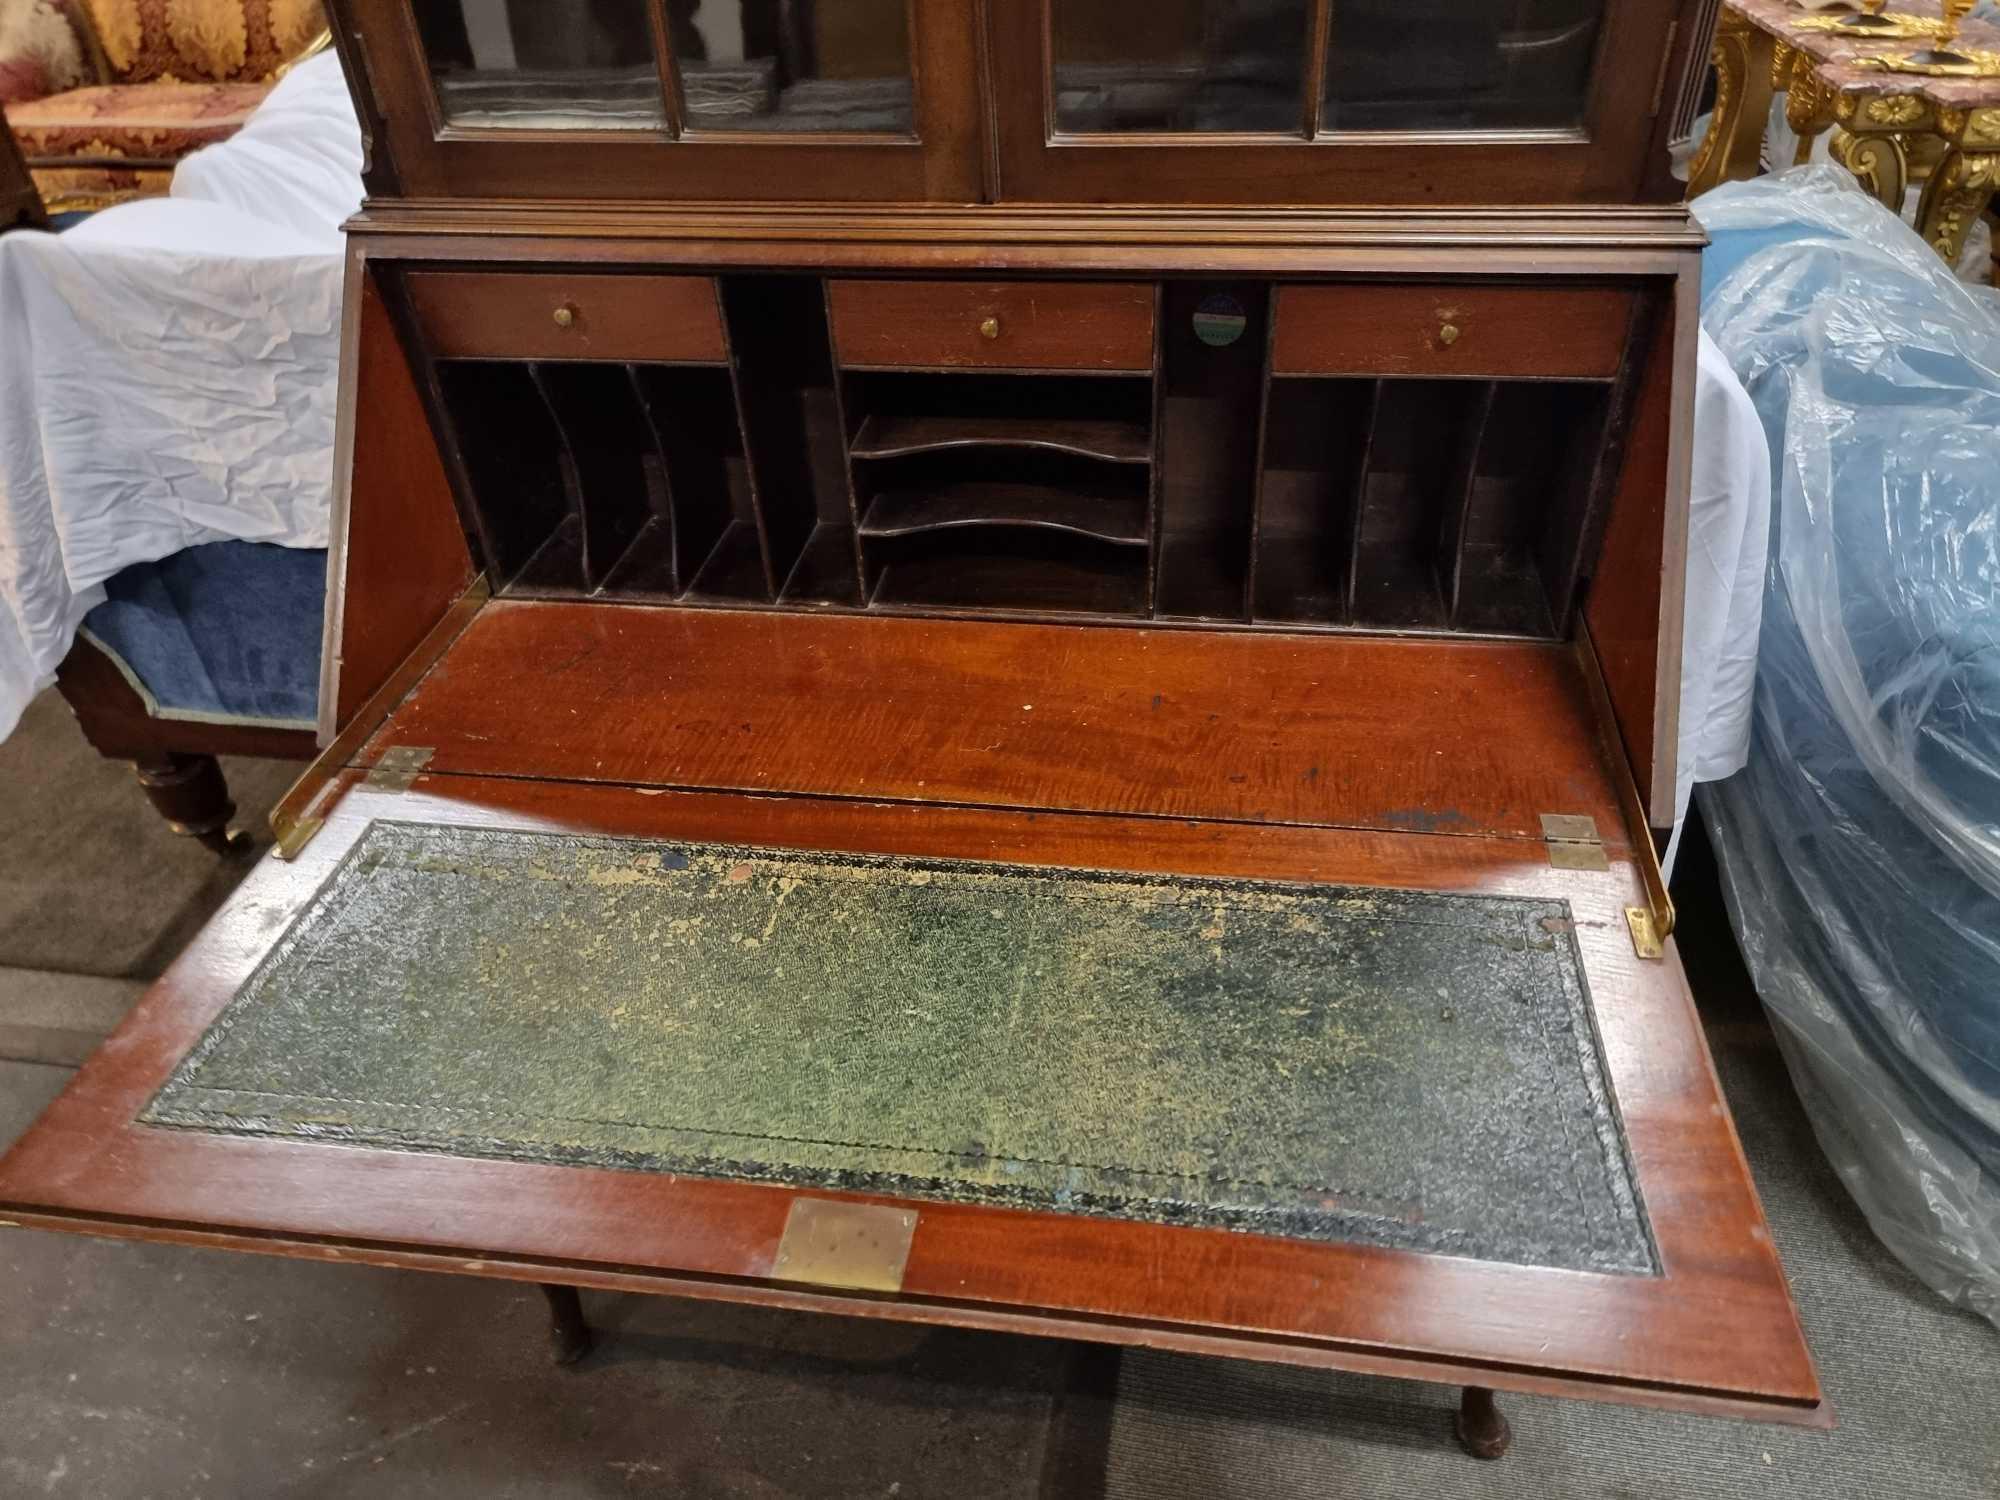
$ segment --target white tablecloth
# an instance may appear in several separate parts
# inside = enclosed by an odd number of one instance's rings
[[[0,739],[10,734],[27,702],[50,681],[84,614],[103,597],[99,584],[125,567],[205,542],[238,537],[304,547],[325,546],[330,503],[342,272],[342,224],[360,204],[360,132],[336,57],[327,52],[294,69],[235,138],[190,156],[175,173],[171,196],[107,209],[61,235],[21,232],[0,236]]]
[[[1755,407],[1722,352],[1703,329],[1699,344],[1681,695],[1675,832],[1665,863],[1670,873],[1694,783],[1725,778],[1744,766],[1749,748],[1754,683],[1770,531],[1772,469],[1766,437]]]

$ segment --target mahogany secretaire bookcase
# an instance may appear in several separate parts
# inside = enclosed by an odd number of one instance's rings
[[[1802,1423],[1828,1418],[1677,960],[1653,832],[1671,819],[1699,243],[1664,164],[1703,49],[1679,0],[336,0],[330,7],[369,143],[368,204],[352,227],[321,759],[279,811],[281,844],[0,1168],[0,1216],[12,1224],[530,1280],[549,1287],[566,1353],[586,1342],[572,1287],[636,1289],[1341,1367],[1464,1385],[1460,1438],[1489,1456],[1506,1442],[1493,1390],[1548,1392]]]

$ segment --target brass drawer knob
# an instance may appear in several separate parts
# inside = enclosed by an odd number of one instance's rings
[[[979,326],[979,331],[982,337],[988,340],[996,340],[1001,334],[1001,325],[998,318],[990,316],[982,321]]]
[[[573,307],[565,304],[557,307],[554,311],[553,318],[556,325],[561,328],[569,328],[575,323],[576,313]]]
[[[1455,324],[1447,322],[1440,327],[1438,335],[1438,340],[1441,345],[1449,346],[1455,343],[1461,335],[1461,329]]]

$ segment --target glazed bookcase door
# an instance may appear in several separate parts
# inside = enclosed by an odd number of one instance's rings
[[[661,200],[969,201],[980,197],[974,9],[963,0],[345,0],[350,60],[377,96],[390,158],[404,196]]]
[[[1676,28],[1680,0],[1156,0],[1145,27],[1133,27],[1125,0],[1021,0],[988,8],[1002,199],[1018,201],[1301,204],[1528,204],[1628,200],[1641,183]]]

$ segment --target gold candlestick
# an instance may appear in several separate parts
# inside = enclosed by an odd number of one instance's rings
[[[1901,25],[1883,14],[1889,0],[1860,0],[1865,12],[1844,17],[1833,30],[1860,34],[1877,33],[1900,33]]]
[[[1911,55],[1910,61],[1921,66],[1956,70],[1977,68],[1977,60],[1954,47],[1960,25],[1976,0],[1939,0],[1943,27],[1934,44]]]

